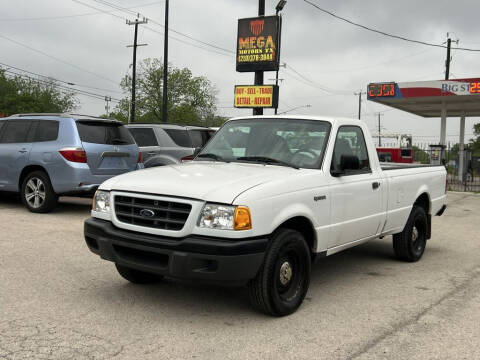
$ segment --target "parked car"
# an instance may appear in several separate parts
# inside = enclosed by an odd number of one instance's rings
[[[257,116],[229,120],[190,163],[150,169],[115,177],[102,184],[94,197],[92,217],[86,220],[84,227],[85,240],[90,250],[104,259],[114,262],[121,276],[134,283],[156,282],[163,276],[233,284],[247,284],[253,306],[268,314],[279,316],[290,314],[299,307],[308,291],[312,261],[380,237],[393,236],[393,251],[399,259],[409,262],[418,261],[422,256],[431,233],[431,217],[442,214],[446,207],[446,171],[444,166],[397,164],[381,165],[366,124],[354,119],[296,116]]]
[[[183,161],[188,161],[193,159],[195,154],[204,146],[215,132],[215,131],[209,128],[171,124],[147,124],[136,123],[127,125],[127,127],[133,136],[141,151],[145,168],[180,163]]]
[[[68,114],[39,114],[20,114],[0,119],[0,191],[19,192],[23,202],[30,211],[40,213],[49,212],[54,208],[60,195],[92,194],[101,183],[114,176],[142,167],[139,150],[132,136],[121,122],[88,116]]]

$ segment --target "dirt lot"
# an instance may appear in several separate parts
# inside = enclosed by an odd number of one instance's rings
[[[312,359],[480,359],[480,196],[466,193],[449,193],[449,206],[443,217],[433,219],[433,236],[421,261],[412,265],[394,260],[390,238],[378,240],[322,260],[313,267],[312,281],[306,301],[296,314],[283,318],[270,318],[251,310],[244,289],[213,287],[168,280],[156,285],[140,286],[127,283],[116,273],[113,264],[101,260],[87,249],[83,237],[83,220],[89,216],[90,200],[65,198],[54,213],[46,215],[30,214],[16,199],[0,195],[0,358],[11,359],[37,358],[54,359],[169,359],[189,358],[212,359],[276,359],[281,358]]]

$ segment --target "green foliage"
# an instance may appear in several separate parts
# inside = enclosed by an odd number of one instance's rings
[[[46,82],[40,82],[33,79],[20,77],[21,76],[7,77],[4,70],[0,70],[0,112],[5,116],[20,113],[46,112],[55,113],[68,112],[74,110],[77,106],[77,100],[74,92],[67,91],[63,92],[58,90],[53,79]]]
[[[473,156],[480,156],[480,123],[478,123],[474,125],[474,134],[475,138],[471,140],[469,145],[471,150],[472,150]]]
[[[429,154],[425,151],[416,146],[413,146],[412,148],[414,152],[414,162],[418,162],[422,164],[428,164],[430,163],[430,159]]]
[[[185,68],[181,69],[170,65],[168,71],[168,122],[181,124],[211,126],[219,126],[227,119],[215,116],[216,106],[216,90],[209,80],[202,76],[195,77],[189,69]],[[163,65],[159,59],[144,59],[138,66],[136,89],[136,107],[135,122],[162,122],[163,92]],[[121,82],[121,86],[126,95],[117,106],[111,116],[124,122],[128,120],[132,81],[131,76],[126,76]]]

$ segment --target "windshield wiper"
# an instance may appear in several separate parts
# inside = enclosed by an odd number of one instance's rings
[[[239,157],[235,160],[246,161],[250,161],[268,164],[278,165],[291,167],[296,169],[300,168],[294,165],[280,160],[268,157],[262,156],[242,156],[244,157]]]
[[[224,161],[224,159],[218,155],[217,155],[213,153],[202,153],[198,155],[197,154],[197,158],[207,158],[212,159],[216,161]]]

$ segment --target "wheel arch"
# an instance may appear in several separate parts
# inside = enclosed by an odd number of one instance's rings
[[[431,200],[429,194],[425,191],[420,194],[416,199],[413,205],[416,205],[422,207],[425,211],[427,218],[427,229],[426,238],[429,239],[431,238]]]
[[[43,166],[39,165],[32,164],[27,166],[23,168],[20,174],[18,182],[18,190],[20,193],[22,189],[22,185],[25,178],[29,173],[36,171],[41,171],[47,174],[47,175],[51,180],[51,178],[48,172]]]
[[[174,164],[178,164],[179,162],[178,160],[173,157],[166,155],[157,155],[159,156],[155,156],[151,157],[144,162],[144,167],[147,168],[152,167],[169,165]]]
[[[311,253],[312,259],[313,259],[316,253],[317,243],[317,238],[314,226],[310,219],[305,216],[295,216],[283,222],[277,227],[275,231],[282,229],[290,229],[295,230],[299,232],[304,236]]]

